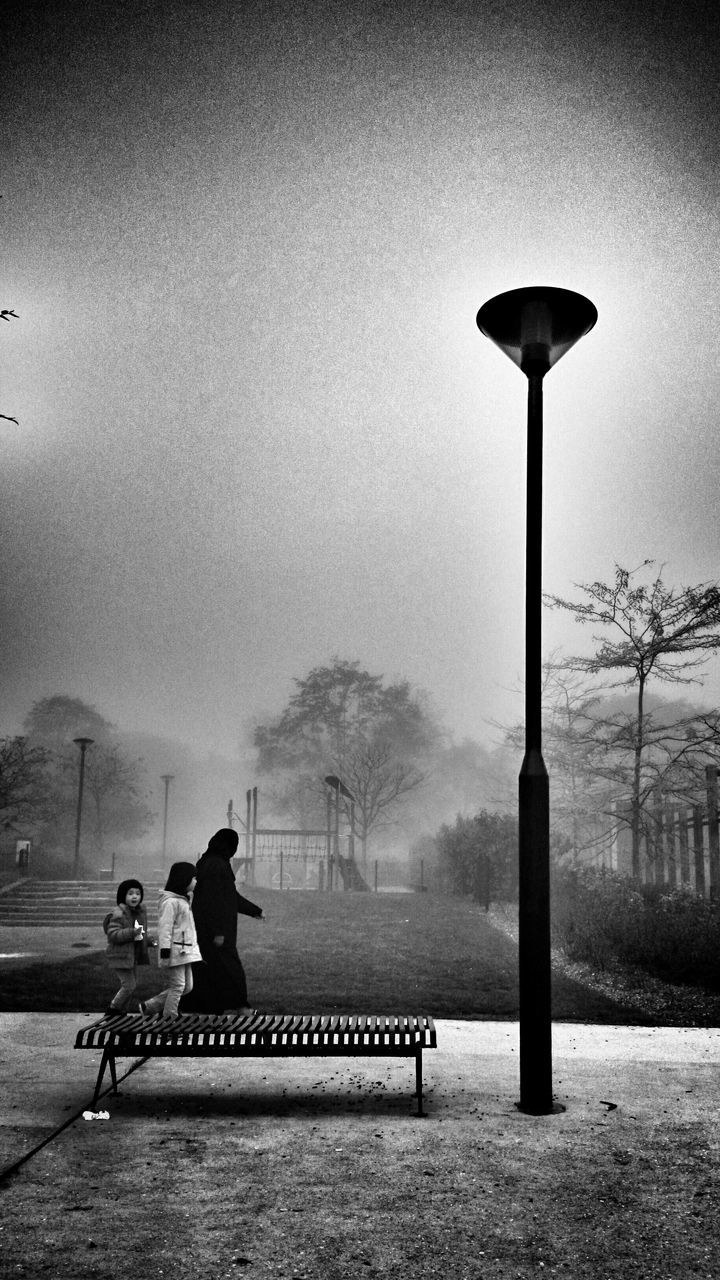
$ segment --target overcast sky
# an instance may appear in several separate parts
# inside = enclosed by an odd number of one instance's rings
[[[578,290],[598,306],[598,325],[545,380],[545,589],[556,594],[653,557],[677,586],[720,578],[718,308],[720,58],[716,4],[473,2],[139,2],[11,3],[9,54],[3,80],[6,160],[0,205],[3,250],[0,303],[21,318],[2,324],[0,411],[20,424],[0,420],[3,611],[2,733],[17,731],[33,700],[60,692],[87,700],[121,728],[165,734],[233,755],[248,725],[282,710],[294,679],[337,655],[426,689],[453,734],[488,741],[492,719],[519,717],[523,648],[525,378],[475,327],[477,308],[497,292],[538,282]],[[547,618],[546,646],[575,648],[582,635],[565,616]],[[720,665],[712,660],[710,692],[720,697]]]

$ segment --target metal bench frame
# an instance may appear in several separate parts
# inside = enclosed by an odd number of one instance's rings
[[[264,1057],[281,1058],[330,1056],[349,1057],[411,1057],[415,1059],[417,1115],[423,1117],[422,1049],[436,1048],[436,1034],[433,1019],[424,1015],[272,1015],[268,1014],[216,1015],[184,1014],[173,1020],[135,1014],[104,1017],[78,1033],[74,1048],[104,1049],[92,1103],[98,1100],[106,1069],[110,1069],[113,1092],[117,1093],[116,1057],[126,1056],[142,1057]]]

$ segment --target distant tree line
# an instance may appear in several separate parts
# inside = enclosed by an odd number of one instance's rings
[[[340,780],[344,828],[351,830],[364,863],[370,841],[383,852],[426,836],[443,887],[485,901],[516,894],[516,776],[511,759],[521,746],[522,727],[507,730],[503,748],[491,752],[476,742],[454,743],[441,725],[427,695],[403,679],[387,680],[362,668],[359,661],[337,658],[294,681],[294,690],[282,712],[254,729],[255,766],[262,791],[264,822],[308,829],[324,829],[328,812],[328,777]],[[548,607],[568,610],[580,624],[595,627],[591,654],[553,658],[545,668],[544,752],[551,779],[551,847],[555,860],[581,861],[613,840],[621,827],[629,829],[634,869],[639,869],[641,840],[650,832],[658,793],[693,803],[706,765],[720,761],[720,711],[657,698],[655,683],[692,683],[708,654],[720,647],[720,588],[714,583],[676,589],[667,586],[648,561],[633,572],[616,566],[613,582],[581,585],[581,602],[548,596]],[[128,751],[112,725],[96,710],[77,699],[58,695],[36,702],[25,720],[23,736],[0,740],[0,822],[4,831],[26,834],[29,823],[43,843],[61,853],[72,849],[79,763],[74,737],[93,738],[86,760],[87,829],[95,860],[101,860],[109,840],[139,838],[152,825],[142,761]]]
[[[22,735],[0,739],[0,824],[5,836],[32,837],[43,850],[44,861],[67,867],[75,839],[79,774],[79,750],[73,739],[86,736],[94,741],[86,754],[84,784],[82,862],[87,869],[103,866],[109,841],[130,840],[145,834],[155,818],[148,805],[141,760],[135,759],[126,751],[110,723],[95,708],[67,695],[57,695],[35,702],[25,720]]]

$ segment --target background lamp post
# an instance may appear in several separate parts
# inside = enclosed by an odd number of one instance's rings
[[[164,783],[165,790],[164,795],[163,839],[162,848],[162,863],[164,868],[166,854],[167,832],[168,806],[169,786],[175,775],[161,775],[161,779]]]
[[[72,740],[80,747],[80,764],[75,845],[72,878],[78,879],[79,861],[83,791],[84,786],[85,754],[88,746],[93,744],[94,740],[88,737],[79,737]]]
[[[541,654],[543,377],[578,340],[591,330],[597,319],[597,308],[584,296],[559,288],[533,287],[509,291],[485,302],[477,316],[478,328],[515,362],[528,378],[525,636],[525,753],[519,778],[519,974],[520,996],[520,1108],[532,1114],[548,1114],[553,1111],[551,1016],[551,965],[549,843],[549,781],[542,755],[541,720],[542,658]]]

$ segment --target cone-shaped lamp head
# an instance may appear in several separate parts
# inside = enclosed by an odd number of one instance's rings
[[[582,337],[592,329],[597,319],[597,310],[589,300],[578,293],[558,288],[539,286],[513,290],[496,296],[485,303],[477,314],[477,323],[482,333],[494,342],[527,374],[544,374]]]

